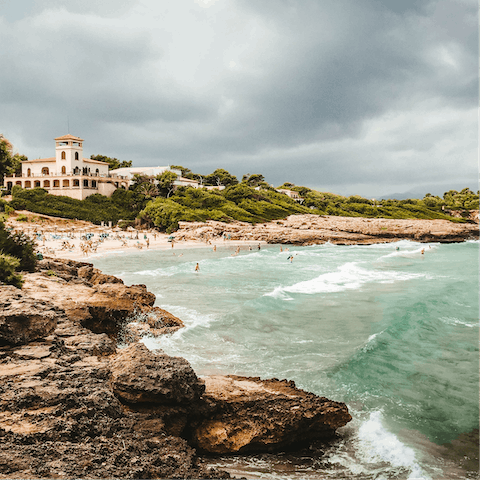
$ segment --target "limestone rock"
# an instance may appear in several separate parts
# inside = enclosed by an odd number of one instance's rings
[[[214,408],[209,416],[200,419],[191,425],[192,434],[191,443],[201,451],[216,454],[275,451],[285,448],[293,448],[310,441],[325,439],[333,436],[336,429],[345,425],[350,421],[351,417],[345,404],[329,400],[296,388],[294,382],[235,376],[212,376],[204,377],[206,389],[203,399]]]
[[[163,353],[154,353],[150,351],[143,344],[135,343],[122,350],[111,363],[112,383],[114,393],[121,399],[129,403],[139,403],[150,402],[164,404],[176,404],[189,403],[199,399],[205,388],[204,382],[198,378],[188,362],[184,359],[179,357],[171,357]]]
[[[34,340],[45,337],[52,333],[56,326],[59,310],[53,305],[44,301],[37,301],[25,295],[21,290],[11,286],[0,286],[0,345],[5,345],[9,344],[14,345],[25,344]]]

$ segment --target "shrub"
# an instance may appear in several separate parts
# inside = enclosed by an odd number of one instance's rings
[[[0,253],[0,283],[12,285],[18,288],[21,288],[23,284],[23,280],[21,274],[16,273],[16,271],[20,265],[20,260],[10,255]]]
[[[0,252],[15,257],[19,260],[19,269],[25,271],[33,272],[37,261],[34,249],[35,245],[34,241],[22,233],[15,233],[11,234],[5,230],[3,223],[0,223]]]

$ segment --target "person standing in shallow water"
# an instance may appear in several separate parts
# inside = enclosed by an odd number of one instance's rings
[[[199,272],[200,268],[199,267],[199,263],[196,263],[195,270],[195,272]]]

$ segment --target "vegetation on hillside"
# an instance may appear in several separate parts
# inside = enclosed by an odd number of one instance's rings
[[[21,274],[18,272],[25,271],[33,272],[36,265],[36,257],[34,249],[34,242],[22,233],[12,233],[6,230],[4,223],[0,221],[0,283],[10,284],[20,288],[23,283]]]
[[[292,214],[309,214],[406,219],[410,218],[429,219],[446,219],[454,221],[465,221],[461,218],[455,219],[448,215],[450,210],[461,211],[466,217],[468,210],[478,209],[479,196],[467,188],[459,192],[452,190],[445,192],[443,198],[426,193],[424,199],[392,200],[372,200],[357,196],[347,197],[286,183],[279,187],[297,192],[301,198],[298,202],[269,185],[262,174],[244,174],[241,181],[224,169],[217,169],[209,175],[198,174],[185,167],[178,165],[171,168],[180,170],[182,176],[199,182],[201,186],[213,186],[223,188],[218,190],[197,189],[190,187],[173,187],[178,175],[169,170],[158,176],[135,175],[133,183],[128,190],[119,189],[109,198],[98,194],[92,195],[81,201],[65,197],[49,195],[45,190],[39,188],[24,190],[17,186],[12,189],[13,199],[8,206],[0,202],[0,211],[13,208],[17,210],[24,209],[43,214],[93,222],[126,220],[131,221],[138,217],[144,222],[170,232],[176,229],[179,221],[204,221],[208,219],[228,222],[233,220],[256,223],[280,219]],[[12,149],[4,140],[0,156],[4,158],[3,171],[14,168]],[[101,155],[94,155],[90,158],[108,162],[112,169],[131,165],[131,161],[123,161]]]
[[[115,191],[111,198],[98,194],[91,195],[82,201],[65,196],[57,196],[48,194],[46,190],[41,188],[29,189],[22,189],[15,185],[12,190],[13,199],[9,204],[16,210],[27,210],[33,212],[52,216],[83,220],[98,224],[102,221],[111,221],[115,223],[119,220],[134,220],[137,214],[146,204],[145,196],[136,192],[119,189]]]

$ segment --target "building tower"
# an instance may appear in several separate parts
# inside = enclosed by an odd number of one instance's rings
[[[56,146],[56,166],[57,174],[80,174],[84,165],[83,164],[83,139],[69,134],[55,138]]]

